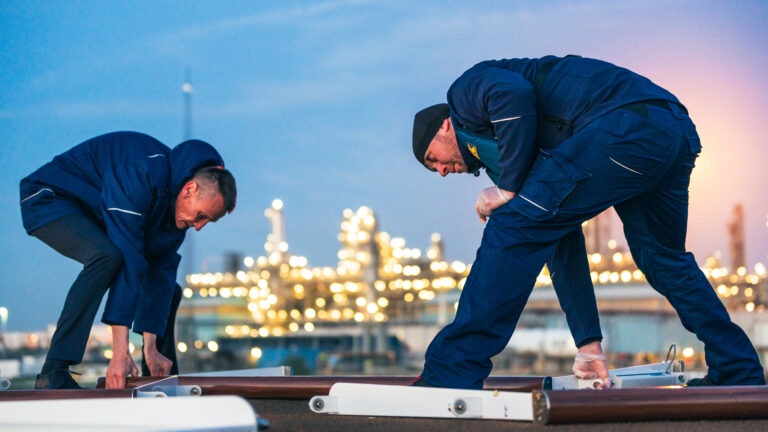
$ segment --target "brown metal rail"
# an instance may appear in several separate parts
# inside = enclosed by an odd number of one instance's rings
[[[0,391],[0,402],[9,401],[42,400],[73,399],[115,398],[130,398],[132,395],[132,389],[82,389],[80,390],[14,390]]]
[[[353,383],[393,385],[410,385],[416,377],[398,376],[303,376],[269,377],[190,377],[178,376],[178,385],[199,385],[203,396],[220,395],[235,395],[250,399],[309,399],[315,396],[328,394],[332,385],[340,382]],[[484,389],[489,390],[528,392],[542,389],[545,382],[549,377],[494,377],[486,378]],[[147,384],[157,380],[162,377],[133,377],[127,379],[127,387],[132,388]],[[100,378],[97,384],[98,388],[104,388],[104,378]]]
[[[736,386],[732,387],[707,387],[685,388],[680,387],[594,390],[538,390],[533,392],[533,404],[534,422],[544,424],[583,423],[676,420],[768,419],[768,386]]]

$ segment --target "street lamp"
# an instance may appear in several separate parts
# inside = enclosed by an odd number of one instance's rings
[[[5,333],[6,325],[8,317],[8,309],[5,307],[0,307],[0,332]]]

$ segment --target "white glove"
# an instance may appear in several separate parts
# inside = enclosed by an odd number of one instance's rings
[[[476,202],[476,211],[480,220],[484,223],[494,210],[506,203],[514,197],[515,193],[502,190],[497,187],[499,186],[492,186],[494,187],[487,188],[482,191]]]
[[[584,379],[600,379],[602,382],[598,388],[610,388],[610,382],[606,362],[606,358],[604,354],[595,354],[578,352],[576,355],[572,370],[577,378]]]

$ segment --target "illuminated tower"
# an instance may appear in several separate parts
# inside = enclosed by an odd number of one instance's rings
[[[443,261],[443,251],[444,247],[442,239],[439,233],[433,233],[430,238],[431,242],[431,245],[427,252],[427,258],[432,261]]]
[[[264,248],[269,255],[268,258],[270,264],[275,265],[285,261],[288,247],[285,237],[285,223],[282,211],[283,203],[279,198],[272,201],[271,207],[265,210],[265,216],[270,220],[271,226],[271,232],[268,236]]]
[[[362,205],[356,212],[346,208],[343,213],[344,219],[341,225],[342,230],[339,235],[339,239],[342,244],[342,248],[339,253],[338,275],[357,278],[362,282],[362,294],[364,298],[359,305],[366,307],[366,313],[361,313],[356,320],[361,323],[363,330],[360,350],[364,352],[383,351],[389,350],[385,323],[375,317],[381,315],[377,303],[377,291],[374,287],[379,276],[380,260],[380,254],[377,241],[384,238],[378,235],[377,221],[372,209]],[[374,336],[376,342],[374,347]]]
[[[744,219],[743,206],[739,203],[734,206],[732,214],[733,218],[727,225],[729,236],[729,246],[732,270],[734,272],[741,267],[746,267],[744,232]]]

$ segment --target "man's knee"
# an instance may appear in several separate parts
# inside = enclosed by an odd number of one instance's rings
[[[103,272],[105,275],[113,277],[119,272],[123,265],[124,260],[122,252],[110,242],[104,242],[87,262],[86,266]]]
[[[172,299],[172,303],[174,303],[177,307],[180,302],[182,297],[182,290],[181,286],[177,283],[176,285],[175,283],[174,291]]]

